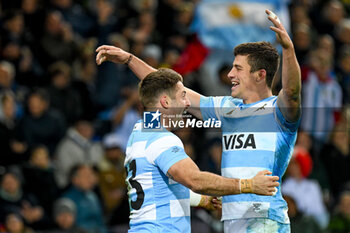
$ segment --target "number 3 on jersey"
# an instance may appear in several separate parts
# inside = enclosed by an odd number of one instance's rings
[[[144,192],[140,183],[133,179],[136,177],[136,161],[134,160],[132,160],[129,165],[126,169],[129,177],[129,172],[131,172],[131,176],[130,177],[127,181],[128,181],[129,185],[128,187],[130,188],[130,186],[135,189],[136,189],[136,193],[137,197],[135,201],[131,200],[131,207],[136,210],[139,210],[141,207],[144,201]]]

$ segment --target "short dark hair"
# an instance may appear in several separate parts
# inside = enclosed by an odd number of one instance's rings
[[[70,169],[69,174],[70,181],[72,182],[73,178],[77,176],[79,172],[82,168],[92,168],[90,169],[94,170],[94,168],[88,164],[86,163],[80,163],[76,164]]]
[[[46,89],[40,88],[34,88],[34,90],[30,93],[29,97],[34,96],[36,96],[42,100],[48,103],[50,102],[50,96]]]
[[[251,66],[251,72],[257,71],[261,69],[266,69],[266,82],[267,86],[271,88],[272,81],[278,68],[279,60],[279,55],[276,49],[272,45],[271,43],[262,41],[263,42],[256,42],[244,43],[239,45],[235,47],[234,52],[234,56],[241,55],[247,55],[248,64]]]
[[[182,76],[176,72],[170,69],[165,68],[161,68],[156,71],[149,74],[140,82],[139,87],[139,93],[141,101],[145,108],[152,107],[155,103],[157,98],[160,94],[165,92],[170,95],[171,98],[174,98],[176,84],[183,81]]]

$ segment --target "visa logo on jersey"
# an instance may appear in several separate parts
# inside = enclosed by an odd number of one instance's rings
[[[146,129],[160,129],[161,127],[161,123],[160,118],[161,114],[158,109],[156,112],[144,112],[143,115],[143,127]]]
[[[249,149],[256,149],[256,142],[254,134],[229,134],[227,135],[223,135],[223,147],[225,151],[230,150]]]

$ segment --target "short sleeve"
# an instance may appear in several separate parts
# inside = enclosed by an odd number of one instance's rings
[[[155,161],[155,164],[161,169],[164,174],[167,174],[167,172],[171,166],[172,166],[176,163],[184,159],[189,158],[187,154],[185,153],[184,148],[179,147],[177,146],[173,146],[159,155]]]
[[[220,113],[221,104],[223,97],[203,97],[203,95],[200,99],[200,108],[203,119],[203,120],[207,120],[211,118],[213,118],[216,120],[220,120]]]
[[[185,153],[183,144],[179,138],[175,135],[169,132],[168,134],[160,136],[149,145],[146,150],[146,157],[148,161],[152,164],[157,166],[166,174],[169,168],[174,164],[179,161],[183,159],[188,158],[187,154]]]
[[[290,122],[285,119],[280,109],[277,104],[277,100],[275,103],[275,116],[278,122],[282,128],[287,130],[291,132],[296,132],[300,124],[300,122],[301,116],[297,121],[293,122]]]

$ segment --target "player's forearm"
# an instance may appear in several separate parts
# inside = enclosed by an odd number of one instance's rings
[[[128,66],[137,77],[141,80],[143,80],[149,73],[157,71],[158,70],[154,68],[149,65],[137,57],[133,55],[133,56],[128,65]]]
[[[288,99],[288,102],[294,102],[292,101],[298,102],[300,97],[301,85],[301,74],[300,67],[297,60],[293,47],[289,47],[291,48],[283,49],[282,76],[282,87],[284,94]]]
[[[200,101],[201,95],[198,93],[188,88],[186,88],[187,96],[189,98],[191,105],[188,111],[190,113],[199,119],[203,119],[200,109]]]
[[[238,194],[240,193],[240,180],[238,179],[231,179],[220,176],[217,175],[212,173],[206,172],[198,172],[197,174],[192,177],[192,183],[190,187],[190,189],[197,193],[209,195],[214,196],[218,196]]]

